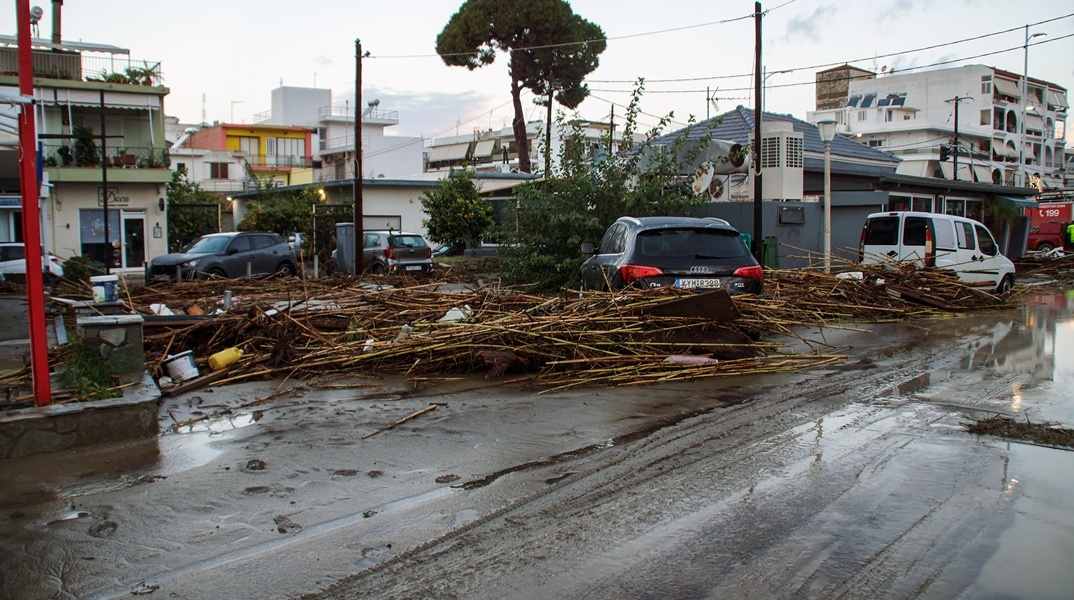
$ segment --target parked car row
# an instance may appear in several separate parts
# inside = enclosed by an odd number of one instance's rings
[[[2,242],[0,246],[0,274],[26,274],[25,245],[21,242]],[[50,253],[42,258],[42,271],[57,276],[63,276],[63,270],[62,259]]]
[[[276,233],[251,231],[209,234],[199,238],[179,252],[156,257],[151,260],[146,270],[147,283],[197,279],[254,277],[276,274],[295,275],[297,260],[288,242]]]

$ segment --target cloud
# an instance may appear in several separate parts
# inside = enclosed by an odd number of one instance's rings
[[[828,26],[834,21],[833,16],[839,13],[836,5],[826,5],[818,7],[809,15],[795,17],[789,21],[784,39],[788,41],[794,41],[800,39],[806,39],[816,42],[821,42],[822,35],[831,35]]]
[[[376,99],[380,100],[380,110],[399,111],[399,124],[388,129],[389,134],[397,135],[420,136],[431,138],[468,134],[475,130],[498,129],[503,126],[503,115],[510,113],[510,97],[498,98],[470,90],[455,92],[423,92],[371,87],[363,91],[363,98],[366,102]],[[334,104],[341,104],[348,94],[353,98],[353,89],[340,94]]]

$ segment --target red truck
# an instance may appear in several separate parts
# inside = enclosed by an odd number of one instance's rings
[[[1046,252],[1056,248],[1064,248],[1064,237],[1063,230],[1072,220],[1072,202],[1056,202],[1054,203],[1041,203],[1036,207],[1026,209],[1026,214],[1030,219],[1030,226],[1027,249]]]

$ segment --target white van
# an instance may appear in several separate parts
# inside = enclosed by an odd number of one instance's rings
[[[993,288],[998,293],[1009,292],[1014,283],[1015,265],[1002,254],[988,229],[978,221],[958,216],[935,213],[901,211],[872,214],[868,216],[862,231],[858,260],[863,263],[874,263],[888,261],[916,261],[923,265],[955,270],[962,281],[972,286]]]

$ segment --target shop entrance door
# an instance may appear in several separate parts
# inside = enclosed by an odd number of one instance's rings
[[[123,247],[121,255],[121,265],[123,269],[138,268],[143,268],[146,261],[145,232],[145,217],[144,212],[124,211],[121,214]]]

